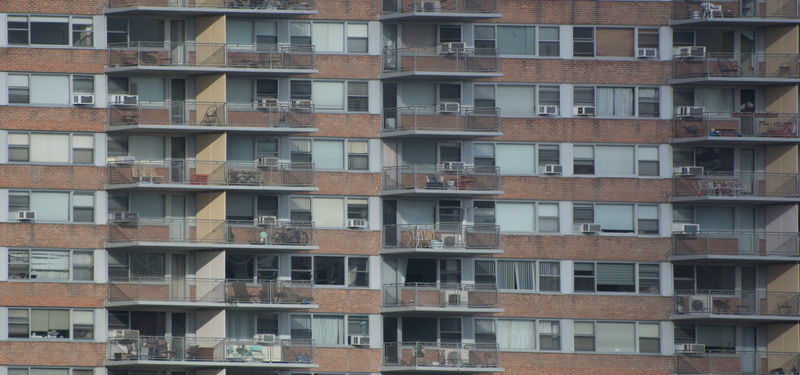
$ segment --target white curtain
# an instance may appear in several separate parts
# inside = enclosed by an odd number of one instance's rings
[[[496,164],[502,173],[517,173],[534,174],[534,145],[502,144],[498,144],[496,148]]]
[[[596,325],[596,352],[635,352],[635,336],[634,323],[602,323],[598,322]]]
[[[595,171],[596,175],[634,175],[634,146],[596,146]]]
[[[31,75],[30,80],[30,104],[69,104],[69,96],[70,92],[69,85],[69,76],[35,75]]]
[[[532,232],[535,230],[534,223],[534,203],[516,203],[496,202],[496,222],[500,227],[503,232]]]
[[[313,23],[312,42],[317,52],[344,52],[344,23]]]
[[[344,169],[344,141],[338,140],[331,141],[315,140],[313,145],[312,158],[317,169],[331,169],[340,170]]]
[[[69,162],[69,135],[65,134],[31,134],[30,151],[30,162],[60,162],[65,163]]]
[[[619,231],[632,232],[634,229],[634,217],[633,213],[634,206],[631,204],[623,204],[619,205],[611,204],[597,204],[595,207],[595,212],[594,214],[595,222],[601,224],[603,230]]]
[[[341,345],[345,344],[344,335],[344,318],[341,316],[314,316],[312,322],[312,337],[316,345]]]
[[[598,88],[595,90],[596,96],[596,108],[598,116],[633,116],[633,88]]]
[[[497,341],[501,349],[535,349],[535,326],[533,321],[497,319]]]
[[[532,86],[512,85],[501,85],[497,86],[496,103],[503,117],[530,117],[534,115],[535,100],[534,96],[535,88]]]
[[[715,88],[708,88],[704,89],[698,88],[695,91],[695,106],[703,107],[705,112],[717,112],[728,113],[733,112],[733,89]]]
[[[240,311],[238,312],[232,312],[227,314],[226,325],[226,335],[228,339],[235,339],[248,340],[252,339],[256,331],[255,324],[255,313]]]
[[[344,227],[344,199],[340,198],[315,198],[312,202],[313,211],[312,212],[312,217],[317,227]]]
[[[312,100],[316,108],[326,110],[343,110],[345,101],[344,86],[344,82],[336,82],[314,81],[312,84]]]
[[[69,201],[69,193],[39,192],[32,192],[30,195],[30,209],[37,213],[37,219],[45,221],[68,221],[70,212]]]
[[[56,251],[32,250],[30,259],[31,277],[38,279],[69,279],[69,251]]]
[[[501,289],[534,290],[534,271],[535,263],[531,261],[498,261],[498,276],[500,287]]]

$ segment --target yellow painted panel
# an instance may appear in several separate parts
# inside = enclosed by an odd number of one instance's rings
[[[195,22],[196,28],[196,64],[202,66],[224,66],[227,59],[227,55],[225,46],[226,40],[226,15],[215,16],[197,17]]]
[[[769,324],[767,327],[767,348],[768,352],[778,352],[797,353],[800,348],[800,325],[796,324]],[[780,355],[768,356],[768,368],[773,369],[778,368],[785,364],[791,358],[786,358]],[[791,369],[784,369],[787,371]]]
[[[782,87],[769,87],[765,89],[765,100],[767,112],[774,113],[798,113],[798,86],[784,86]]]
[[[227,234],[227,230],[224,222],[226,215],[226,196],[225,192],[212,192],[208,193],[197,193],[197,237],[198,241],[207,241],[217,243],[224,243]]]

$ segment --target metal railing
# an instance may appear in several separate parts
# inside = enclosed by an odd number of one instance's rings
[[[730,231],[704,231],[696,234],[688,234],[674,233],[673,238],[673,255],[678,256],[704,255],[723,256],[795,257],[800,256],[798,232],[762,232]]]
[[[718,113],[706,112],[700,117],[684,117],[676,116],[673,120],[673,134],[675,138],[688,138],[712,136],[727,137],[743,137],[784,138],[798,138],[798,124],[800,117],[797,113],[754,113],[750,112],[726,113]]]
[[[465,308],[499,308],[499,291],[497,285],[453,284],[419,283],[402,283],[400,284],[385,284],[383,288],[383,307],[406,307]]]
[[[398,366],[403,367],[428,367],[437,368],[444,367],[467,368],[499,368],[499,348],[497,344],[470,344],[423,342],[413,342],[409,343],[385,343],[383,349],[383,366],[390,367]]]
[[[107,0],[107,8],[132,7],[154,7],[177,8],[198,8],[221,9],[244,9],[263,10],[267,11],[276,10],[288,11],[295,10],[306,11],[315,9],[315,0]]]
[[[437,1],[401,0],[382,0],[382,12],[387,13],[407,13],[420,12],[451,13],[499,13],[499,0],[459,0]]]
[[[471,249],[500,249],[500,228],[496,225],[476,225],[442,224],[423,225],[407,224],[385,225],[383,235],[383,247],[388,248],[420,248],[439,249],[443,251],[461,251]]]
[[[315,123],[314,109],[313,105],[299,107],[286,103],[260,107],[257,103],[194,102],[173,101],[163,102],[140,102],[134,105],[110,104],[108,112],[108,126],[153,125],[172,125],[210,127],[217,128],[221,126],[238,127],[269,128],[304,128],[313,127]]]
[[[734,290],[710,290],[708,291],[676,291],[674,298],[675,313],[681,315],[705,315],[712,314],[758,316],[800,316],[800,294],[789,292],[754,291]]]
[[[383,167],[382,189],[386,190],[409,189],[468,191],[479,190],[493,191],[500,189],[500,176],[499,167],[476,167],[450,168],[440,165],[413,165],[405,166]]]
[[[383,131],[387,132],[402,131],[422,131],[467,132],[500,132],[500,114],[498,108],[473,108],[459,107],[453,110],[448,110],[440,106],[416,106],[384,109],[384,122]]]
[[[237,68],[280,69],[315,69],[316,63],[314,45],[295,46],[291,45],[248,44],[208,43],[180,42],[130,42],[126,43],[109,43],[108,48],[108,67],[140,66],[176,67]]]
[[[711,2],[700,0],[672,0],[672,19],[692,19],[696,20],[707,19],[736,18],[798,18],[798,0],[773,0],[765,2],[760,2],[753,0],[715,0]]]
[[[674,374],[699,375],[703,374],[726,375],[757,375],[780,374],[796,374],[800,368],[800,357],[799,353],[783,352],[714,350],[701,353],[675,352],[675,367]]]
[[[779,173],[745,172],[737,171],[732,173],[717,172],[691,176],[677,175],[673,176],[673,189],[672,196],[677,197],[735,197],[747,198],[751,197],[770,198],[800,198],[800,175],[792,173]]]
[[[107,166],[108,172],[108,183],[112,185],[140,183],[153,184],[178,184],[228,186],[282,186],[293,187],[312,186],[316,184],[314,163],[279,163],[259,164],[259,162],[175,160],[135,160],[130,162],[118,163],[111,163]]]
[[[686,57],[676,56],[673,60],[673,69],[672,78],[729,78],[733,79],[750,78],[773,78],[796,79],[800,78],[800,66],[797,54],[734,53],[709,53],[704,57]]]
[[[139,337],[113,338],[108,339],[107,354],[107,361],[190,361],[213,362],[254,362],[295,364],[300,363],[315,363],[315,345],[313,340],[289,340],[275,339],[269,342],[257,342],[253,340],[243,340],[219,338],[176,337],[154,336],[137,336]]]
[[[293,246],[306,246],[315,244],[315,230],[313,222],[286,222],[280,221],[267,224],[259,224],[253,221],[213,220],[204,220],[185,218],[141,218],[137,219],[110,219],[108,225],[108,243],[146,242],[205,244],[241,244],[264,245]]]
[[[187,278],[153,277],[149,278],[139,278],[113,279],[108,282],[108,302],[133,301],[196,302],[239,304],[313,304],[315,300],[315,286],[309,281],[245,280],[221,279]]]
[[[499,55],[497,49],[485,48],[454,48],[432,47],[415,47],[411,48],[385,49],[383,56],[383,72],[441,72],[464,73],[499,73]]]

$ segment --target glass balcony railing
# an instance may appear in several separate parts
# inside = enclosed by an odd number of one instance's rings
[[[675,369],[674,374],[679,375],[758,375],[778,374],[796,374],[800,368],[800,354],[792,352],[741,351],[719,350],[709,350],[709,346],[706,346],[706,352],[692,352],[676,351],[675,356]]]
[[[112,272],[108,286],[108,302],[129,302],[138,301],[161,302],[168,304],[172,302],[209,303],[246,304],[251,306],[283,304],[298,305],[307,305],[315,303],[315,289],[313,284],[309,281],[245,280],[159,277],[153,278],[133,278],[115,279]]]
[[[798,17],[798,4],[796,0],[776,0],[765,2],[758,2],[754,0],[716,0],[709,2],[698,0],[672,0],[672,19],[679,19],[704,20],[720,20],[736,18],[774,19],[781,18],[789,19]]]
[[[711,291],[685,292],[680,291],[676,292],[674,298],[675,314],[686,316],[701,315],[727,315],[760,317],[765,316],[800,317],[800,294],[787,292],[752,291],[736,290],[715,290]]]
[[[499,55],[497,49],[485,48],[457,48],[444,46],[448,43],[444,43],[439,47],[420,47],[393,49],[385,50],[383,56],[383,73],[401,72],[420,73],[439,73],[443,74],[454,73],[499,73]]]
[[[438,371],[446,371],[450,369],[454,371],[483,372],[493,369],[499,370],[499,349],[497,344],[469,344],[425,342],[415,342],[411,343],[385,343],[383,350],[383,371],[389,371],[396,370],[401,371],[405,368],[420,368],[420,372],[426,369]]]
[[[221,186],[252,186],[275,187],[303,187],[315,185],[315,171],[313,163],[270,163],[227,161],[163,160],[154,161],[146,160],[125,161],[120,163],[112,163],[108,165],[108,181],[109,185],[146,184],[160,185],[179,184]]]
[[[243,127],[258,130],[270,128],[275,129],[313,128],[315,121],[315,113],[313,105],[306,105],[300,106],[289,103],[269,103],[257,101],[250,103],[200,102],[166,101],[164,102],[139,102],[135,104],[110,104],[108,112],[108,124],[112,129],[116,126],[185,126],[206,127],[216,129],[220,127]]]
[[[499,292],[496,285],[452,284],[420,283],[406,283],[402,284],[386,284],[383,288],[383,307],[422,308],[471,308],[476,309],[499,308]]]
[[[500,114],[498,108],[483,108],[461,107],[456,104],[451,110],[442,106],[435,107],[431,106],[427,107],[422,106],[393,108],[384,109],[384,124],[383,131],[387,133],[408,131],[415,132],[449,132],[462,134],[492,132],[500,132]]]
[[[315,9],[315,0],[107,0],[107,8],[139,7],[188,8],[219,9],[249,9],[261,11],[309,11]]]
[[[778,173],[744,172],[738,171],[729,173],[722,172],[710,173],[699,175],[677,175],[673,177],[673,197],[729,198],[734,199],[739,198],[743,199],[754,198],[800,198],[800,175],[791,173]]]
[[[316,68],[314,45],[295,46],[289,45],[255,44],[204,43],[184,42],[130,42],[128,43],[108,43],[108,67],[163,67],[186,68],[247,68],[251,69],[312,70]]]
[[[313,222],[277,222],[261,224],[254,221],[203,220],[186,218],[125,218],[108,220],[108,242],[112,244],[117,243],[152,243],[156,246],[163,243],[213,245],[258,245],[288,247],[299,246],[312,246],[315,242],[315,230]]]
[[[437,1],[401,0],[382,0],[382,13],[412,13],[416,12],[433,13],[499,13],[499,0],[459,0]]]
[[[673,256],[705,256],[752,257],[800,257],[798,232],[761,232],[729,231],[704,231],[694,234],[676,232],[673,236]]]
[[[679,139],[706,137],[747,137],[770,138],[798,138],[798,122],[800,118],[797,113],[754,113],[750,112],[730,113],[715,113],[707,112],[699,116],[676,116],[673,121],[673,131],[674,137]]]
[[[383,179],[382,189],[387,190],[406,190],[451,191],[500,191],[500,178],[499,167],[470,167],[452,164],[443,165],[420,165],[385,167],[383,171]]]
[[[254,340],[239,340],[219,338],[172,337],[156,336],[131,336],[122,338],[112,338],[108,340],[107,360],[111,366],[115,362],[122,364],[132,361],[157,361],[163,364],[170,362],[249,362],[254,365],[260,363],[267,364],[286,365],[309,364],[315,362],[315,346],[313,340],[290,340],[272,339],[262,342]]]
[[[678,79],[697,78],[708,78],[732,80],[742,80],[756,78],[783,79],[800,79],[800,67],[797,54],[770,54],[738,53],[709,53],[702,57],[688,57],[676,56],[673,62],[673,71],[672,78]]]
[[[500,231],[498,225],[476,225],[442,224],[421,225],[409,224],[402,224],[398,225],[384,225],[383,242],[383,248],[423,248],[445,252],[452,252],[467,251],[473,249],[500,249]]]

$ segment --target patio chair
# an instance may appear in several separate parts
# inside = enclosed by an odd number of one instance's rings
[[[703,13],[704,18],[710,18],[723,17],[722,5],[718,5],[708,2],[699,3]]]
[[[219,125],[220,123],[219,115],[219,111],[221,107],[217,105],[212,105],[207,108],[205,113],[201,121],[201,125]]]
[[[721,57],[717,59],[717,66],[721,76],[729,76],[742,77],[742,70],[738,63],[729,59],[725,57]]]
[[[245,283],[243,282],[233,282],[234,297],[237,302],[244,302],[257,301],[258,294],[254,292],[249,292]]]

